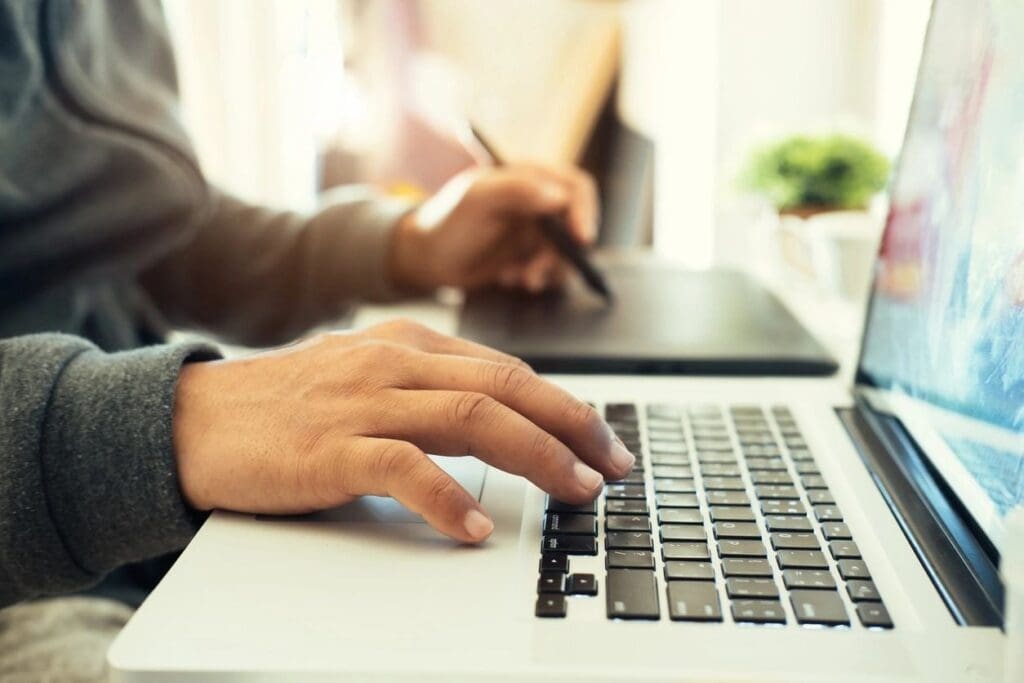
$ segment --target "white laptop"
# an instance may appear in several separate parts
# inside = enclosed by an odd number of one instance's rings
[[[853,681],[1001,681],[1002,599],[997,570],[1002,518],[1024,499],[1024,66],[1024,14],[1017,0],[936,0],[880,257],[855,387],[828,379],[578,376],[553,378],[594,403],[639,457],[636,470],[623,482],[611,483],[593,505],[564,506],[522,480],[468,459],[441,459],[481,500],[497,524],[491,540],[479,547],[457,546],[390,501],[371,498],[316,516],[274,519],[216,512],[110,648],[109,660],[118,681]]]

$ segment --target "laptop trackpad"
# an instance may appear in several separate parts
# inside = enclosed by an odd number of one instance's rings
[[[311,514],[307,518],[316,521],[399,523],[424,522],[420,516],[410,511],[391,497],[365,496],[344,506]],[[476,499],[480,501],[487,465],[473,457],[452,457],[432,455],[428,456],[468,491]]]

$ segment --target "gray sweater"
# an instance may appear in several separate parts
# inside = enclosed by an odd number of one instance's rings
[[[121,564],[184,547],[200,521],[181,499],[170,430],[176,380],[183,362],[216,358],[216,349],[195,345],[159,345],[169,326],[199,328],[251,346],[284,341],[315,324],[337,316],[356,298],[383,299],[394,295],[383,277],[389,231],[405,208],[359,192],[311,217],[271,211],[228,197],[206,184],[178,117],[174,62],[158,0],[0,0],[0,605],[88,586]]]

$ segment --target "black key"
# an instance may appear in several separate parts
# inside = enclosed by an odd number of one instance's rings
[[[785,624],[786,620],[784,609],[778,600],[766,600],[760,599],[754,600],[745,599],[741,600],[734,600],[731,605],[731,610],[734,621],[741,623],[770,624]]]
[[[723,539],[718,541],[719,556],[724,557],[766,557],[767,553],[766,549],[760,540]]]
[[[820,550],[821,547],[816,536],[812,533],[777,532],[770,535],[770,539],[773,549],[777,550],[796,549]]]
[[[687,453],[687,448],[685,443],[668,441],[652,441],[649,442],[649,449],[652,454],[656,453],[673,454],[681,455]]]
[[[562,512],[597,515],[597,499],[581,505],[573,505],[559,501],[548,496],[546,503],[546,512]]]
[[[606,568],[620,568],[655,569],[655,563],[653,553],[649,551],[631,550],[607,550],[606,559]]]
[[[744,455],[748,458],[778,457],[781,453],[780,449],[774,445],[748,444],[743,444],[742,449]]]
[[[735,491],[709,491],[705,494],[709,505],[740,506],[745,505],[749,505],[749,498],[745,492]]]
[[[820,474],[820,470],[814,461],[808,460],[806,461],[794,462],[794,466],[797,473],[803,475],[813,475]]]
[[[678,493],[660,493],[655,496],[657,508],[669,507],[686,508],[699,508],[699,502],[696,494]]]
[[[802,502],[795,500],[763,500],[760,504],[762,512],[766,515],[793,515],[803,517],[807,514]]]
[[[565,593],[565,574],[557,571],[541,571],[537,586],[537,593]]]
[[[726,558],[721,561],[723,574],[727,577],[732,577],[736,576],[745,577],[772,577],[772,567],[766,559],[739,558]]]
[[[880,603],[861,603],[856,606],[857,615],[864,627],[875,628],[889,629],[893,628],[893,623],[886,608]]]
[[[769,532],[809,532],[813,531],[813,527],[810,521],[806,517],[784,516],[768,516],[764,519]]]
[[[606,577],[606,610],[608,618],[629,619],[649,619],[656,620],[661,616],[654,572],[632,569],[608,569]]]
[[[588,514],[560,513],[556,512],[545,515],[544,533],[560,534],[585,535],[595,536],[597,530],[596,517]]]
[[[626,515],[647,514],[649,511],[646,501],[640,500],[611,499],[607,500],[605,509],[606,515],[622,514]]]
[[[788,448],[794,449],[805,449],[807,446],[806,442],[801,438],[785,438],[785,443]]]
[[[697,457],[698,461],[702,464],[734,464],[738,461],[733,454],[721,452],[698,452]]]
[[[789,593],[791,604],[799,624],[816,624],[833,626],[838,625],[849,625],[849,620],[839,594],[833,591],[811,590],[794,590]]]
[[[783,571],[784,584],[787,589],[821,589],[834,590],[836,587],[836,583],[830,572],[826,570],[790,569]]]
[[[605,517],[607,531],[634,531],[649,532],[651,527],[649,517],[642,515],[629,516],[619,515],[613,515]]]
[[[652,473],[655,479],[692,479],[693,473],[690,467],[683,466],[661,465],[656,464],[652,469]]]
[[[780,569],[828,569],[828,564],[826,558],[822,552],[815,550],[784,550],[778,552],[776,556]]]
[[[670,618],[677,621],[721,621],[722,617],[718,593],[714,584],[704,581],[672,581],[667,584],[667,596]]]
[[[565,596],[557,594],[543,594],[538,597],[535,609],[535,616],[543,618],[565,618],[567,610]]]
[[[701,465],[701,473],[705,478],[713,476],[737,477],[741,476],[741,469],[736,464],[719,464],[709,463]]]
[[[817,489],[817,490],[808,490],[808,498],[812,505],[833,505],[835,502],[834,498],[829,490]]]
[[[715,490],[720,491],[745,491],[745,485],[743,481],[740,477],[714,476],[704,476],[702,484],[705,489],[709,491]]]
[[[858,546],[851,540],[836,540],[829,543],[829,550],[835,560],[851,559],[860,559],[861,555]]]
[[[707,562],[691,561],[670,561],[665,563],[664,574],[666,580],[697,580],[714,581],[715,574],[713,565]]]
[[[605,538],[606,548],[614,549],[653,550],[653,541],[650,533],[642,532],[634,532],[614,531],[612,532],[607,532]]]
[[[616,499],[646,499],[645,487],[643,485],[627,484],[607,484],[605,488],[605,495],[607,500]]]
[[[658,519],[661,524],[703,524],[703,517],[699,509],[668,508],[658,509]]]
[[[711,506],[710,511],[711,519],[715,522],[722,521],[751,522],[755,520],[755,516],[753,512],[749,507],[727,506]]]
[[[715,522],[713,526],[714,528],[715,537],[721,539],[760,539],[761,535],[760,531],[756,523],[750,522]]]
[[[752,433],[740,434],[739,440],[745,450],[751,447],[761,446],[768,447],[775,447],[775,440],[769,431],[764,433]]]
[[[747,468],[751,471],[788,471],[786,464],[781,458],[775,457],[751,457],[746,459]]]
[[[667,524],[661,526],[661,533],[660,537],[663,542],[670,541],[706,541],[706,535],[703,526],[690,524],[682,525]]]
[[[654,488],[656,493],[694,493],[696,489],[693,479],[654,479]]]
[[[623,478],[615,480],[605,480],[607,481],[611,481],[615,483],[630,484],[643,484],[645,480],[643,470],[632,470]]]
[[[852,601],[857,602],[862,602],[866,601],[875,602],[882,600],[873,581],[867,580],[855,579],[847,582],[846,587]]]
[[[542,541],[542,551],[562,552],[572,555],[597,555],[597,542],[596,538],[587,536],[571,535],[545,535]]]
[[[710,552],[706,543],[690,542],[667,542],[662,544],[662,556],[664,561],[677,560],[703,560],[705,561],[710,559]]]
[[[778,588],[773,579],[767,578],[727,578],[726,583],[727,593],[730,598],[777,598],[779,594]]]
[[[797,449],[789,448],[791,459],[797,462],[813,461],[813,456],[809,450],[803,449]]]
[[[734,449],[731,441],[727,439],[695,439],[694,444],[695,448],[699,451],[706,452],[714,452],[731,453]]]
[[[851,533],[846,523],[839,522],[826,523],[821,525],[823,534],[826,540],[848,540],[852,538]]]
[[[762,500],[798,500],[800,496],[798,492],[794,486],[780,485],[760,485],[755,487],[755,495]]]
[[[833,505],[816,505],[814,508],[814,512],[816,519],[820,522],[843,521],[843,517],[839,509]]]
[[[827,486],[823,477],[819,474],[808,474],[801,477],[801,482],[805,489],[811,490],[814,489],[827,489]]]
[[[751,480],[756,485],[764,484],[777,485],[787,485],[791,486],[793,482],[791,477],[787,472],[775,471],[755,471],[751,473]]]
[[[650,460],[653,465],[670,466],[686,466],[690,464],[690,459],[688,455],[663,453],[652,453]]]
[[[564,553],[552,552],[543,552],[540,560],[539,567],[540,571],[559,571],[563,573],[567,573],[569,569],[568,555]]]
[[[648,431],[647,433],[649,440],[653,442],[658,441],[682,443],[686,444],[682,430],[678,427],[674,427],[669,429],[661,428],[652,425],[648,422]]]
[[[588,573],[576,573],[568,576],[565,586],[565,593],[573,595],[598,595],[598,589],[596,577],[592,574]]]
[[[841,575],[844,580],[857,579],[872,579],[865,563],[861,560],[848,559],[846,560],[839,560],[837,564]]]
[[[635,420],[637,416],[637,409],[635,404],[631,403],[607,403],[605,407],[605,415],[608,421],[625,417]]]

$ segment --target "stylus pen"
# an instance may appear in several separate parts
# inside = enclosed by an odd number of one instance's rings
[[[539,218],[539,227],[543,235],[562,256],[574,266],[588,286],[595,292],[604,298],[606,302],[611,303],[614,297],[612,292],[603,276],[588,259],[583,247],[571,235],[563,217],[554,215],[546,215]],[[470,125],[470,130],[477,141],[492,159],[496,166],[505,166],[504,160],[486,140],[475,126]]]

